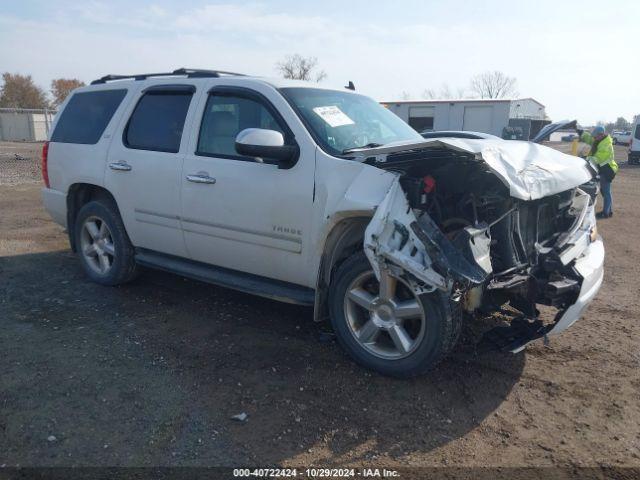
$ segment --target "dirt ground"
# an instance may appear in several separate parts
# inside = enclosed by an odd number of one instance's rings
[[[607,248],[605,284],[582,320],[546,347],[539,340],[519,354],[475,353],[474,330],[469,327],[454,354],[429,376],[406,381],[385,378],[356,367],[324,332],[329,327],[313,324],[311,309],[282,304],[148,269],[134,283],[114,289],[88,282],[68,246],[65,232],[51,221],[41,206],[38,183],[0,182],[0,442],[0,466],[182,465],[399,466],[483,466],[640,467],[640,299],[638,283],[640,276],[640,168],[626,166],[624,148],[617,149],[622,168],[614,184],[615,217],[598,223]],[[246,411],[249,420],[239,423],[229,417]]]

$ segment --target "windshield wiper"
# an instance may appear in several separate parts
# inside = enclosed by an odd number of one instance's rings
[[[372,142],[365,145],[358,147],[353,147],[342,151],[342,154],[345,154],[350,153],[356,150],[369,148],[373,148],[380,147],[384,145],[379,143]]]

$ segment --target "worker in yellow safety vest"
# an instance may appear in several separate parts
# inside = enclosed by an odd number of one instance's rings
[[[601,191],[603,199],[603,210],[597,214],[597,218],[608,218],[613,216],[613,204],[611,186],[613,180],[618,170],[618,166],[614,158],[614,150],[611,136],[606,133],[604,127],[600,126],[596,126],[590,133],[578,130],[581,141],[591,145],[591,149],[587,159],[593,162],[597,165],[599,170]]]

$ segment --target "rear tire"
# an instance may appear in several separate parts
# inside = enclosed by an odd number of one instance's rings
[[[462,318],[459,309],[453,307],[447,296],[437,291],[429,294],[415,295],[405,281],[382,274],[382,289],[365,254],[360,252],[347,259],[338,269],[331,284],[329,296],[331,321],[339,343],[358,364],[385,375],[404,378],[420,375],[434,368],[454,347],[460,334]]]
[[[75,243],[82,267],[91,280],[99,284],[111,286],[122,284],[132,280],[136,275],[137,271],[135,259],[135,252],[127,234],[116,205],[108,199],[90,201],[82,207],[78,213],[75,223]]]

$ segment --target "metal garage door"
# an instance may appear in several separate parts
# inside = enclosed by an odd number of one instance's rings
[[[468,131],[474,131],[488,133],[492,133],[492,128],[493,106],[466,106],[464,110],[463,130]]]
[[[434,123],[435,107],[419,107],[409,107],[409,125],[419,132],[428,131],[433,131]]]

